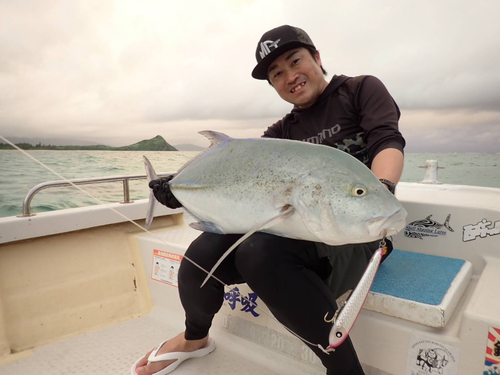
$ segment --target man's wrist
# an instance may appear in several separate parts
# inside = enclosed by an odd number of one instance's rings
[[[395,192],[396,184],[386,179],[379,179],[379,180],[382,184],[386,185],[387,189],[393,194],[395,194]]]

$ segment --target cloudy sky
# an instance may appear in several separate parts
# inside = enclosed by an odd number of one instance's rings
[[[0,135],[11,137],[73,138],[120,146],[161,135],[171,144],[189,143],[206,146],[206,141],[196,132],[207,129],[218,130],[235,137],[257,137],[270,125],[292,109],[266,82],[252,79],[250,73],[255,64],[255,48],[260,37],[265,31],[283,24],[290,24],[306,30],[320,51],[324,67],[329,73],[351,75],[369,74],[380,77],[402,109],[400,128],[406,138],[408,152],[449,151],[500,152],[500,1],[420,0],[339,1],[335,0],[140,0],[0,0]]]

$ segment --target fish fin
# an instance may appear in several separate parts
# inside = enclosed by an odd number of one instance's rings
[[[206,137],[211,143],[209,147],[209,149],[217,147],[220,144],[226,141],[229,141],[233,139],[233,138],[226,135],[226,134],[214,131],[208,130],[204,130],[206,131],[201,131],[198,133]]]
[[[186,168],[191,164],[202,157],[216,147],[225,141],[229,141],[233,139],[225,134],[209,130],[208,130],[198,132],[210,140],[211,144],[208,148],[198,154],[192,159],[183,165],[177,172],[177,174]]]
[[[194,229],[201,231],[219,234],[226,234],[223,230],[214,224],[209,222],[204,221],[200,221],[198,222],[191,223],[188,225]]]
[[[155,207],[156,207],[157,200],[154,196],[152,188],[150,190],[149,198],[148,202],[146,218],[145,223],[145,229],[149,229],[150,226],[153,220]],[[146,156],[143,155],[143,158],[145,166],[148,182],[159,178],[154,169],[151,163]]]
[[[293,214],[295,210],[291,205],[287,205],[282,208],[280,213],[267,221],[253,228],[243,236],[226,251],[220,258],[212,268],[203,282],[199,288],[203,287],[208,280],[214,273],[217,268],[230,253],[240,244],[249,237],[256,232],[265,228],[276,224],[276,223]]]
[[[143,158],[145,166],[148,182],[159,178],[154,169],[151,163],[148,158],[144,155],[143,154]]]
[[[329,235],[333,226],[338,232],[338,225],[334,216],[329,206],[329,202],[324,202],[320,205],[323,209],[319,212],[311,212],[307,199],[299,198],[297,202],[298,202],[297,210],[301,217],[304,225],[309,232],[317,239],[317,242],[321,242],[332,245],[333,238]],[[328,223],[329,228],[325,228],[325,223]]]
[[[157,202],[156,198],[155,198],[152,190],[151,189],[149,196],[149,198],[147,208],[147,212],[144,227],[147,231],[151,225],[154,217],[154,213]]]

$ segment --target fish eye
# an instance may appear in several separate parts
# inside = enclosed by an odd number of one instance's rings
[[[366,195],[367,194],[367,190],[365,187],[359,186],[354,186],[351,191],[352,195],[355,197],[362,197]]]

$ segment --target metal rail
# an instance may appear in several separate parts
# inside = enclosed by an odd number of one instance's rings
[[[146,179],[147,175],[128,175],[126,176],[102,177],[96,178],[78,179],[63,181],[52,181],[39,184],[32,188],[27,194],[23,202],[23,213],[17,217],[21,217],[33,216],[37,215],[30,212],[30,207],[33,197],[40,191],[49,188],[71,186],[71,185],[68,181],[76,185],[94,184],[101,183],[106,183],[119,181],[123,181],[123,189],[124,199],[121,203],[134,203],[130,200],[129,181],[132,180]],[[427,168],[426,176],[421,183],[425,183],[440,184],[437,178],[437,171],[439,167],[437,161],[433,160],[427,160],[427,165],[420,168]],[[171,173],[161,173],[157,175],[160,177],[166,177],[176,172]]]
[[[36,194],[42,190],[49,188],[72,186],[72,184],[77,185],[81,185],[105,183],[121,181],[123,182],[123,191],[124,199],[121,203],[134,203],[130,199],[129,180],[135,180],[146,179],[147,175],[128,175],[124,176],[103,177],[93,178],[52,181],[42,183],[35,186],[28,192],[23,202],[23,213],[17,217],[35,216],[36,214],[31,213],[30,208],[31,202]],[[159,173],[158,177],[165,177],[174,173]]]

